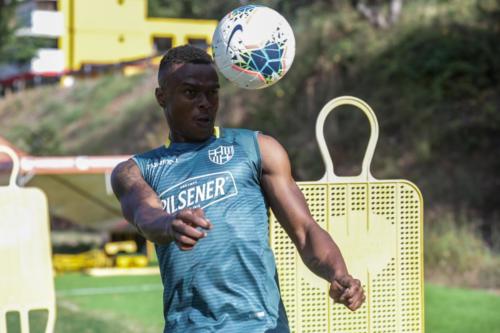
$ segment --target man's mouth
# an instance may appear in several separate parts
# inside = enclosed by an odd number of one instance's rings
[[[195,122],[198,126],[203,127],[207,127],[211,126],[212,122],[210,117],[206,116],[199,116],[195,118]]]

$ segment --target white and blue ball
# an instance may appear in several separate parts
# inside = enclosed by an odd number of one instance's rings
[[[291,67],[295,53],[295,39],[292,29],[284,17],[274,10],[264,6],[248,5],[236,9],[227,14],[219,23],[214,34],[212,42],[212,49],[216,65],[222,74],[229,80],[240,87],[248,89],[259,89],[267,87],[275,83],[282,78]]]

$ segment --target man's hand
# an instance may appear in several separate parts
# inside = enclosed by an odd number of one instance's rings
[[[168,234],[175,242],[179,249],[185,251],[192,250],[199,240],[207,236],[206,230],[210,230],[213,226],[207,218],[206,218],[202,209],[198,208],[196,209],[184,209],[175,214],[175,217],[170,222],[168,226]]]
[[[364,291],[359,280],[353,278],[349,275],[342,275],[344,276],[337,277],[332,281],[329,292],[330,296],[335,302],[343,304],[353,311],[357,309],[364,303],[365,299]]]

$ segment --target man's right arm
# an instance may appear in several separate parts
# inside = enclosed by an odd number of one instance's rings
[[[186,209],[181,211],[174,215],[166,213],[163,209],[159,198],[156,193],[143,178],[141,173],[136,163],[132,160],[128,160],[116,166],[111,175],[111,182],[113,190],[121,205],[123,215],[127,221],[136,226],[139,232],[147,239],[155,243],[162,245],[175,241],[181,250],[191,250],[198,240],[206,236],[206,233],[200,231],[195,227],[201,227],[207,229],[211,229],[211,223],[205,218],[202,209]]]
[[[122,212],[126,220],[136,226],[140,233],[147,239],[160,244],[164,244],[168,243],[172,240],[168,233],[167,226],[168,221],[171,217],[162,209],[160,199],[150,186],[145,182],[137,165],[133,160],[128,160],[116,166],[111,175],[111,184],[114,192],[121,204]]]

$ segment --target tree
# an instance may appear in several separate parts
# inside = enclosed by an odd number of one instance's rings
[[[0,0],[0,63],[23,63],[29,61],[34,55],[37,48],[37,44],[34,38],[16,36],[15,32],[18,27],[15,18],[15,9],[19,2],[12,0]]]
[[[228,12],[237,7],[245,4],[249,1],[242,0],[230,2],[214,0],[206,0],[202,1],[192,0],[179,1],[167,0],[148,0],[148,16],[153,17],[166,17],[189,18],[220,19]]]
[[[402,10],[403,0],[352,0],[352,4],[361,15],[367,19],[370,23],[376,27],[385,29],[396,23],[399,19]],[[388,9],[386,13],[384,10],[384,6],[388,4]]]
[[[6,0],[0,0],[0,64],[5,58],[6,50],[12,39],[13,31],[11,22],[11,18],[14,10],[15,3],[9,2]]]

